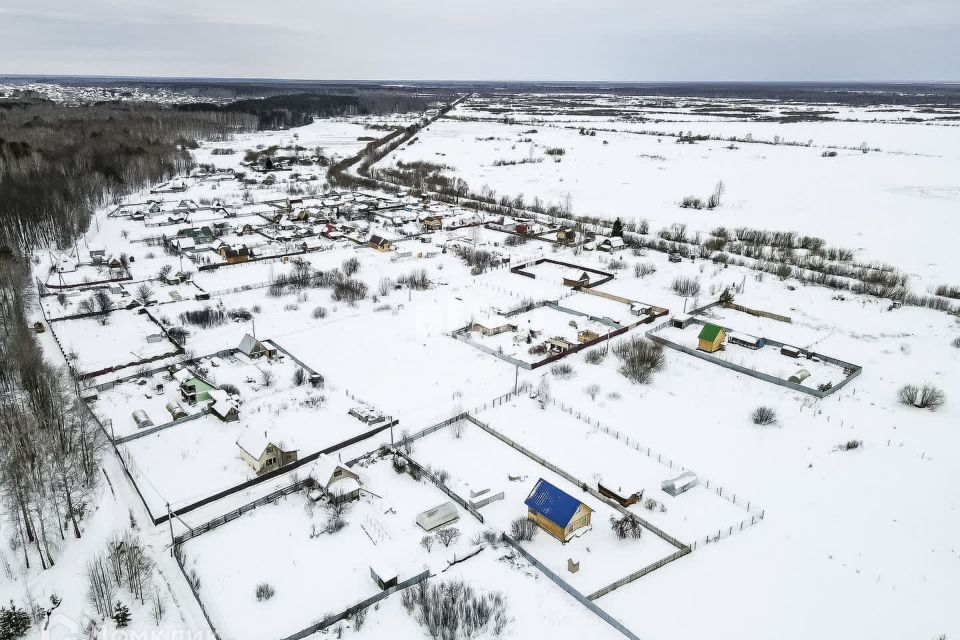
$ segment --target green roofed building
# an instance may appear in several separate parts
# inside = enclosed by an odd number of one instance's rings
[[[715,352],[721,349],[723,343],[726,338],[726,334],[723,328],[713,324],[704,324],[698,337],[699,341],[698,346],[699,349],[709,353]]]

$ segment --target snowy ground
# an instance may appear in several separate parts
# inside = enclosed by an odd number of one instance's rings
[[[221,363],[210,375],[241,388],[241,421],[228,425],[208,416],[126,444],[141,489],[156,514],[251,476],[237,455],[235,440],[243,430],[271,430],[306,454],[365,430],[346,410],[364,400],[411,432],[458,413],[481,408],[519,383],[537,389],[546,378],[553,399],[544,410],[525,395],[476,416],[587,483],[602,481],[627,494],[642,490],[667,509],[631,507],[652,523],[697,548],[689,555],[596,601],[642,638],[927,638],[960,635],[953,599],[960,588],[960,493],[957,489],[960,351],[950,345],[960,334],[956,317],[924,308],[891,309],[889,302],[699,260],[671,263],[661,252],[618,253],[626,266],[598,290],[681,312],[715,300],[727,286],[738,286],[737,303],[793,317],[789,325],[717,308],[708,317],[742,331],[817,350],[863,366],[860,377],[824,401],[766,383],[671,350],[650,385],[633,385],[619,373],[615,354],[589,365],[581,352],[564,359],[573,375],[519,370],[448,335],[455,329],[531,301],[545,300],[622,322],[627,306],[564,288],[556,271],[531,280],[501,268],[474,276],[452,250],[454,242],[495,251],[515,265],[543,256],[605,270],[613,257],[534,241],[507,247],[504,232],[469,229],[434,232],[427,243],[406,239],[390,254],[345,241],[303,256],[314,271],[328,271],[355,257],[369,295],[355,304],[332,300],[329,289],[312,288],[275,297],[262,285],[294,268],[283,261],[256,262],[207,271],[140,239],[162,235],[165,229],[100,212],[85,241],[128,254],[134,283],[147,279],[162,303],[150,312],[169,327],[183,325],[182,313],[203,308],[250,311],[252,319],[190,329],[186,354],[200,356],[235,347],[246,332],[277,342],[327,379],[324,390],[291,387],[292,364],[280,362],[274,390],[257,389],[251,363]],[[857,258],[890,260],[914,274],[913,289],[956,280],[960,264],[944,243],[956,232],[956,127],[902,121],[909,114],[837,109],[841,121],[793,124],[750,122],[701,113],[703,101],[675,101],[655,107],[644,100],[592,96],[575,109],[561,111],[501,98],[524,124],[504,126],[488,100],[455,113],[486,122],[440,120],[384,161],[424,159],[448,163],[472,185],[561,203],[570,191],[575,212],[651,220],[654,229],[680,220],[701,231],[719,225],[793,229],[858,249]],[[302,495],[292,495],[188,542],[185,549],[202,576],[201,594],[225,640],[282,636],[376,591],[366,572],[376,546],[359,525],[375,519],[391,538],[390,555],[402,572],[444,568],[446,557],[437,546],[426,554],[412,517],[447,498],[434,486],[398,476],[385,461],[360,470],[370,494],[352,509],[344,531],[311,539],[309,525],[325,521],[321,508],[308,515]],[[24,570],[20,548],[0,551],[0,601],[61,594],[64,614],[81,621],[86,613],[82,567],[113,531],[127,528],[132,514],[159,565],[158,582],[175,611],[161,629],[204,629],[198,607],[170,557],[167,525],[153,527],[112,453],[102,463],[109,480],[92,499],[83,540],[58,540],[58,565],[49,571]],[[454,490],[503,489],[506,498],[481,509],[491,528],[507,529],[537,477],[564,482],[479,429],[467,428],[459,440],[444,429],[414,443],[413,458],[449,471]],[[525,563],[507,559],[501,546],[437,575],[461,576],[478,588],[503,590],[511,602],[512,637],[613,635],[611,629]],[[528,549],[585,592],[632,572],[673,550],[649,532],[631,544],[611,539],[608,507],[594,500],[594,529],[565,547],[541,533]],[[116,311],[105,328],[92,319],[54,322],[56,334],[86,372],[150,355],[157,326],[132,311]],[[247,148],[294,143],[346,156],[362,148],[370,118],[323,121],[299,130],[253,134],[198,150],[197,160],[237,169]],[[267,187],[198,180],[184,192],[161,196],[168,201],[218,199],[237,210],[322,186],[323,168],[303,167],[304,179]],[[130,433],[138,407],[162,422],[165,404],[152,379],[146,386],[129,381],[101,394],[96,410]],[[371,613],[359,635],[424,639],[425,633],[392,596]],[[198,509],[172,525],[177,534],[292,482],[291,474]],[[812,147],[709,141],[688,145],[638,131],[679,131],[808,141]],[[898,403],[900,385],[929,382],[945,390],[948,402],[935,412]],[[675,203],[690,192],[704,197],[720,178],[727,184],[726,201],[713,213],[680,210]],[[677,498],[664,495],[659,484],[681,466],[697,473],[703,484]],[[189,270],[211,299],[154,281],[163,267]],[[418,292],[379,283],[425,269],[432,287]],[[386,433],[343,451],[344,461],[375,449],[390,438]],[[761,404],[777,411],[774,427],[752,425],[749,414]],[[699,280],[700,294],[682,298],[670,285],[679,276]],[[764,519],[715,543],[706,541],[755,515],[758,504]],[[266,579],[277,588],[276,600],[257,604],[252,589]],[[36,336],[50,360],[64,364],[49,330]],[[836,158],[820,157],[829,145],[858,146],[863,140],[882,151],[839,150]],[[463,549],[483,526],[462,512]],[[530,158],[530,137],[537,162],[493,168],[493,160]],[[134,631],[153,629],[145,608],[136,606]],[[300,406],[307,393],[322,393],[327,399],[319,410]],[[581,137],[579,126],[622,130]],[[566,148],[559,163],[543,152],[548,146]],[[35,273],[44,282],[49,275],[45,252]],[[582,563],[578,575],[565,572],[572,555]],[[233,155],[212,155],[215,146],[235,148]],[[633,267],[643,264],[655,270],[640,278]],[[768,113],[801,108],[763,105]],[[160,197],[143,192],[128,201]],[[0,534],[14,537],[4,519]]]

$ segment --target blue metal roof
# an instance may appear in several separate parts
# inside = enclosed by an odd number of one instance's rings
[[[540,478],[526,500],[525,505],[560,527],[566,528],[582,502],[571,496],[545,480]]]

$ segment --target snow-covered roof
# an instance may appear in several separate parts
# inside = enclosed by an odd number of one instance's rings
[[[209,392],[210,397],[213,401],[209,406],[210,410],[219,416],[226,416],[231,410],[238,409],[227,392],[221,389],[214,389]]]
[[[458,519],[459,517],[455,504],[451,501],[449,501],[421,513],[416,517],[416,521],[419,526],[428,531],[435,529]]]

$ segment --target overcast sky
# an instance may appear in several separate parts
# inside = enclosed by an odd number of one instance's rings
[[[323,79],[492,80],[879,80],[960,81],[960,0],[471,0],[0,0],[0,74],[56,74]]]

